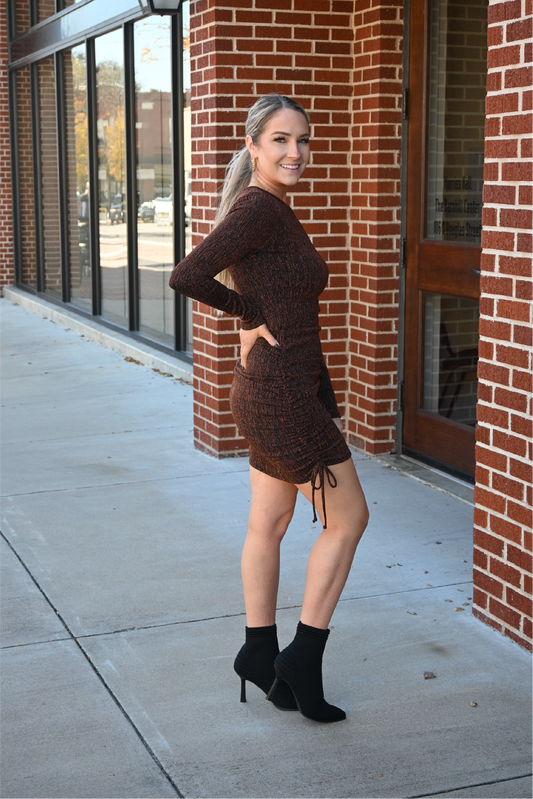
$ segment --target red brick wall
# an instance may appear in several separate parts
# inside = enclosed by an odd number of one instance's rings
[[[37,274],[36,265],[35,213],[32,119],[30,81],[30,67],[24,67],[16,72],[17,88],[16,108],[17,118],[17,135],[19,162],[20,204],[22,256],[22,282],[36,289]]]
[[[23,33],[25,31],[30,27],[30,0],[16,0],[14,4],[16,8],[16,30],[17,34]]]
[[[351,101],[353,90],[353,0],[197,0],[191,3],[192,137],[193,199],[193,244],[210,231],[216,205],[216,193],[230,155],[243,143],[245,113],[259,95],[276,91],[296,97],[311,114],[313,126],[312,163],[292,200],[297,214],[330,267],[330,283],[321,301],[324,350],[341,405],[346,394],[347,343],[346,339],[350,215]],[[194,303],[195,399],[195,445],[217,456],[243,453],[246,444],[239,438],[227,403],[238,344],[237,321],[220,317]]]
[[[394,445],[396,418],[396,400],[400,211],[400,173],[403,0],[355,0],[355,60],[352,141],[351,228],[351,255],[349,295],[349,355],[348,438],[350,443],[373,454],[391,451]]]
[[[533,453],[532,404],[533,315],[532,308],[532,130],[532,0],[491,1],[489,8],[489,43],[482,257],[479,384],[474,546],[474,615],[528,649],[532,647],[532,464]]]
[[[7,25],[5,13],[0,13],[0,292],[3,286],[13,284],[14,278],[13,249],[12,220],[11,169],[10,160],[9,131],[8,91],[7,68],[8,59],[7,40]]]
[[[46,19],[55,14],[55,10],[56,0],[38,0],[38,22],[41,22]]]

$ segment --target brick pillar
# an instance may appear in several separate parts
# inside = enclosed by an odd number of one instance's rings
[[[403,0],[355,0],[355,67],[352,142],[351,256],[349,298],[349,387],[348,436],[350,443],[373,454],[391,451],[394,447],[396,416],[397,337],[399,300],[400,170],[403,16]]]
[[[532,247],[532,92],[531,0],[512,0],[505,2],[490,1],[488,12],[488,78],[482,254],[479,384],[474,545],[474,615],[526,648],[532,648],[532,449],[532,334],[533,330],[531,253]]]
[[[6,13],[1,13],[0,18],[0,292],[4,285],[13,285],[14,279],[12,216],[11,171],[9,137],[9,116],[7,67],[8,59]]]
[[[216,196],[228,159],[244,142],[244,123],[247,109],[263,94],[277,92],[295,97],[309,111],[312,121],[312,162],[291,201],[297,214],[330,268],[330,283],[321,300],[324,348],[339,401],[343,405],[347,387],[346,378],[347,353],[346,342],[349,238],[351,99],[353,91],[353,0],[197,0],[191,3],[192,139],[193,246],[211,230],[216,206]],[[228,406],[229,391],[238,348],[238,320],[219,316],[197,302],[193,304],[195,398],[194,407],[195,446],[219,457],[245,452],[247,444],[239,438]]]

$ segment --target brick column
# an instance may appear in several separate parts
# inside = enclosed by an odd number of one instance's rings
[[[346,341],[349,244],[350,139],[351,101],[353,90],[353,0],[197,0],[191,3],[193,245],[211,230],[216,206],[216,197],[228,159],[244,142],[244,123],[247,109],[263,94],[277,92],[293,96],[309,111],[312,121],[312,162],[291,201],[297,214],[330,268],[330,283],[321,301],[324,350],[341,406],[347,390],[346,376],[347,354]],[[218,316],[204,306],[193,303],[195,397],[194,408],[195,446],[219,457],[245,452],[246,444],[238,435],[229,408],[228,397],[238,346],[238,320]]]
[[[512,0],[505,2],[491,0],[489,8],[488,94],[487,99],[484,206],[483,214],[479,383],[474,545],[474,615],[526,648],[532,648],[532,468],[532,362],[533,358],[532,267],[531,259],[532,241],[532,91],[531,0]]]
[[[8,53],[7,44],[7,24],[5,12],[0,15],[0,292],[4,285],[13,285],[14,279],[12,216],[11,171],[9,137],[8,79],[7,74]]]
[[[391,451],[394,447],[396,416],[397,337],[399,305],[400,166],[403,15],[403,0],[355,0],[355,67],[352,141],[351,256],[349,298],[349,387],[348,436],[350,443],[373,454]]]

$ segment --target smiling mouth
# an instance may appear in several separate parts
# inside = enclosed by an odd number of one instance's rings
[[[292,171],[296,171],[300,168],[301,164],[292,165],[288,165],[282,164],[284,165],[279,165],[284,169]]]

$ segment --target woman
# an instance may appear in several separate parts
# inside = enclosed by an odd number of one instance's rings
[[[245,147],[235,155],[228,168],[214,231],[172,271],[171,288],[242,320],[240,358],[235,368],[230,400],[236,424],[250,446],[251,511],[242,557],[242,574],[247,621],[246,640],[235,661],[235,670],[241,678],[241,701],[245,701],[245,684],[248,679],[262,689],[278,709],[299,709],[304,716],[324,723],[345,719],[344,711],[325,702],[322,684],[322,657],[329,632],[328,626],[350,570],[355,551],[369,518],[366,503],[342,430],[342,424],[319,341],[318,298],[328,282],[328,270],[286,201],[287,191],[298,183],[309,161],[309,116],[297,102],[281,95],[260,97],[247,115]],[[321,494],[318,511],[323,527],[309,557],[301,617],[293,642],[279,654],[275,619],[280,560],[280,544],[292,518],[298,490],[312,503],[316,522],[315,493]]]

